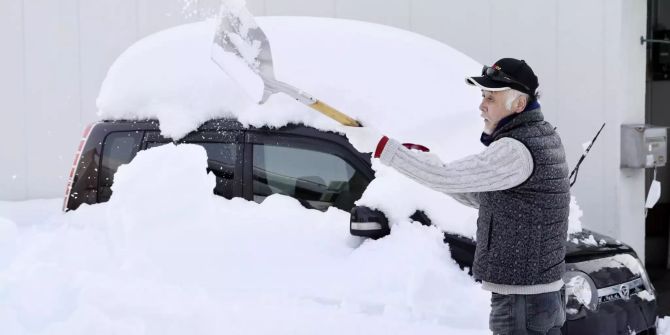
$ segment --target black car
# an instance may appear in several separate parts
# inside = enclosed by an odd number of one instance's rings
[[[352,213],[351,232],[356,235],[377,238],[389,233],[390,229],[383,213],[354,205],[374,177],[369,154],[361,154],[340,134],[322,131],[302,125],[291,125],[277,129],[245,127],[235,120],[212,120],[177,142],[202,145],[208,156],[208,170],[216,176],[216,185],[213,192],[228,199],[238,197],[259,202],[271,194],[279,193],[296,198],[304,207],[322,210],[332,206]],[[655,292],[633,248],[606,236],[585,230],[568,238],[566,259],[568,272],[564,278],[568,297],[567,321],[563,328],[563,334],[655,334],[656,310]],[[64,202],[64,210],[75,210],[82,204],[93,204],[108,201],[112,194],[114,175],[120,165],[129,163],[139,151],[173,141],[160,135],[158,121],[104,121],[90,125],[85,131],[72,168]],[[469,238],[445,232],[445,242],[449,245],[452,257],[463,268],[471,269],[475,247],[474,241]],[[432,221],[423,211],[417,211],[411,218],[428,226]]]

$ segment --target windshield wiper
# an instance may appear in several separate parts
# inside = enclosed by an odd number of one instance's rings
[[[570,182],[570,186],[572,187],[576,181],[578,173],[579,168],[581,164],[584,160],[586,156],[595,142],[601,132],[605,126],[606,123],[603,123],[603,124],[596,134],[593,139],[580,158],[575,167],[571,173],[569,177]]]

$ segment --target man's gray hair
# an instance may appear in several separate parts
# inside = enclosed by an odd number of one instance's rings
[[[526,97],[526,100],[528,103],[530,96],[527,94],[514,89],[510,89],[505,91],[506,96],[505,105],[506,110],[511,110],[513,104],[518,98],[522,97]]]

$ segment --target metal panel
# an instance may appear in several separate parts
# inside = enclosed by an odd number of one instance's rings
[[[85,125],[97,119],[96,112],[97,112],[96,101],[102,82],[106,76],[107,71],[117,57],[126,49],[138,39],[138,20],[136,6],[138,0],[98,0],[94,2],[84,1],[79,1],[80,23],[80,51],[81,111],[79,128],[83,129]]]
[[[215,15],[220,11],[220,7],[222,2],[221,0],[191,0],[189,7],[194,7],[197,11],[198,17],[202,18],[206,18],[211,17]],[[249,10],[254,16],[260,16],[265,15],[265,0],[246,0],[246,6]]]
[[[490,32],[491,0],[452,1],[438,0],[414,0],[411,5],[411,26],[414,31],[439,40],[462,52],[481,63],[491,63],[491,39]]]
[[[646,33],[646,1],[604,1],[602,10],[606,27],[613,27],[604,32],[602,40],[604,44],[603,63],[604,75],[603,79],[604,93],[604,117],[613,118],[619,123],[644,123],[646,47],[639,43],[639,37]],[[617,195],[612,203],[619,209],[615,215],[609,214],[617,224],[619,237],[633,247],[644,262],[645,248],[645,218],[644,170],[629,171],[616,169],[609,165],[604,168],[605,178],[611,177],[618,181],[617,189],[611,188],[604,190]],[[613,162],[618,161],[618,152],[610,150],[604,161]],[[615,137],[614,143],[618,143],[619,138]],[[615,131],[615,136],[620,135]]]
[[[399,27],[405,29],[410,29],[411,4],[412,0],[336,0],[336,16],[342,18],[353,19]]]
[[[25,118],[24,91],[23,8],[21,1],[1,1],[0,6],[0,40],[3,44],[3,50],[0,54],[0,99],[4,108],[0,111],[4,126],[0,132],[0,157],[2,157],[2,164],[0,164],[0,200],[15,200],[24,199],[27,195],[27,168]]]
[[[567,99],[559,99],[556,106],[559,112],[558,118],[564,118],[566,123],[572,123],[578,119],[580,124],[589,125],[583,130],[596,129],[603,121],[602,114],[602,104],[594,104],[595,101],[603,101],[603,60],[605,47],[603,38],[605,25],[602,9],[603,5],[601,0],[596,1],[564,0],[558,2],[558,34],[557,67],[561,70],[555,74],[558,82],[557,95],[561,97],[571,97]],[[560,112],[592,105],[590,112],[577,115],[567,114]],[[581,125],[571,124],[572,129]]]
[[[559,1],[555,0],[538,1],[530,0],[511,0],[506,2],[492,1],[491,6],[491,23],[490,27],[491,45],[491,58],[487,63],[491,63],[502,57],[511,57],[523,59],[532,67],[539,79],[540,89],[543,93],[541,100],[544,114],[550,122],[560,126],[559,122],[560,112],[556,107],[558,101],[556,76],[557,72],[557,28],[558,14],[556,10]]]
[[[648,168],[661,167],[665,165],[667,160],[667,128],[649,125],[637,124],[623,124],[621,127],[621,168]]]
[[[194,14],[194,9],[197,13],[197,1],[169,0],[137,0],[138,21],[139,37],[143,37],[161,30],[188,22],[194,22],[200,20],[199,16]]]
[[[323,0],[317,1],[295,0],[266,0],[265,7],[266,11],[266,15],[278,15],[301,16],[313,16],[334,17],[336,13],[335,6],[336,0]]]
[[[26,115],[28,123],[27,140],[28,170],[28,196],[32,198],[53,197],[62,196],[73,157],[81,132],[79,125],[79,110],[80,106],[78,4],[78,0],[64,0],[56,2],[47,0],[25,0],[24,4],[25,32],[25,47]]]
[[[603,122],[611,121],[605,128],[580,169],[579,178],[572,191],[577,198],[581,208],[586,209],[582,221],[586,227],[607,235],[618,237],[618,230],[615,224],[616,218],[607,219],[607,212],[614,212],[607,207],[615,205],[616,181],[605,177],[604,172],[608,163],[618,170],[618,159],[611,162],[606,160],[607,151],[618,151],[618,123],[615,119],[607,120],[602,102],[604,98],[604,72],[603,60],[605,47],[603,38],[605,27],[602,1],[558,0],[557,43],[557,67],[560,71],[556,73],[557,86],[555,93],[557,97],[556,114],[558,130],[562,135],[568,161],[572,168],[583,151],[582,143],[588,142]],[[608,182],[613,188],[606,192]]]
[[[266,15],[266,0],[246,0],[247,7],[252,14],[256,16],[261,16]],[[272,1],[274,0],[270,0],[268,1]]]

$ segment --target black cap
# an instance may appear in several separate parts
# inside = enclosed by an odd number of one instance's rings
[[[530,95],[532,100],[537,97],[538,79],[531,68],[525,61],[512,58],[504,58],[499,60],[490,67],[485,66],[482,72],[482,76],[476,77],[469,77],[465,79],[467,84],[479,87],[484,90],[495,91],[501,91],[511,88]],[[486,71],[490,68],[492,70]]]

